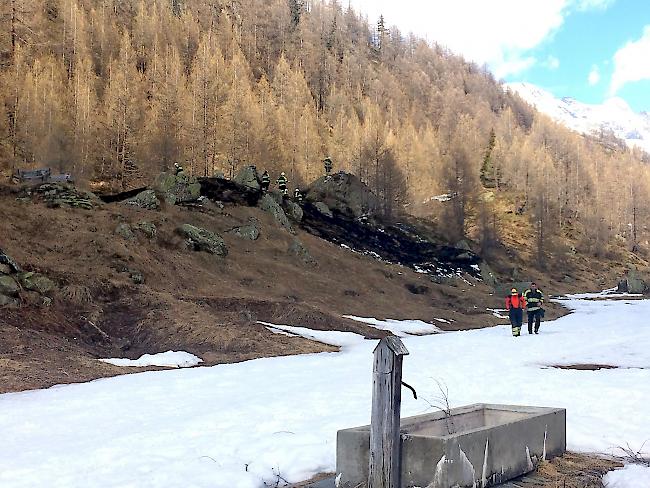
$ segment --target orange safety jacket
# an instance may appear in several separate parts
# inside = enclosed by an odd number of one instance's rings
[[[526,301],[524,297],[520,294],[518,295],[511,295],[506,297],[505,301],[507,310],[514,309],[522,309],[526,307]]]

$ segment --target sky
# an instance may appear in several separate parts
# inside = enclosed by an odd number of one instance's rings
[[[529,82],[548,90],[557,97],[571,97],[585,103],[601,103],[612,97],[621,97],[636,111],[650,111],[650,0],[410,0],[348,0],[353,8],[366,15],[372,24],[382,13],[388,25],[395,25],[405,34],[409,32],[446,46],[469,60],[488,65],[497,78],[509,82]]]

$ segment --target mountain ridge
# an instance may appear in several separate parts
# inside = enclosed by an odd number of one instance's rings
[[[504,87],[516,93],[541,112],[549,116],[554,120],[570,129],[580,133],[589,135],[612,134],[626,143],[629,148],[638,148],[650,154],[650,114],[646,112],[634,112],[624,99],[617,97],[613,97],[606,100],[601,104],[587,104],[569,96],[558,98],[543,88],[527,82],[505,83]]]

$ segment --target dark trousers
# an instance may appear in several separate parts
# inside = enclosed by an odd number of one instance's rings
[[[523,313],[522,309],[518,308],[511,308],[509,311],[509,318],[511,323],[513,336],[519,336],[521,329],[523,321]]]
[[[261,184],[261,188],[263,192],[267,192],[269,188],[270,184],[270,182],[266,182],[262,181]]]
[[[542,309],[527,312],[528,318],[528,330],[529,334],[533,334],[533,323],[535,324],[534,331],[536,333],[539,331],[542,314]]]

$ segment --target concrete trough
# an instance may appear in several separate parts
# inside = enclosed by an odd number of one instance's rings
[[[450,410],[450,415],[439,412],[401,419],[401,488],[423,487],[432,488],[472,487],[483,488],[501,483],[532,471],[540,461],[563,454],[566,449],[566,413],[564,409],[540,407],[482,404],[476,404]],[[343,488],[365,486],[368,478],[370,425],[337,431],[337,473],[340,477],[339,486]]]

